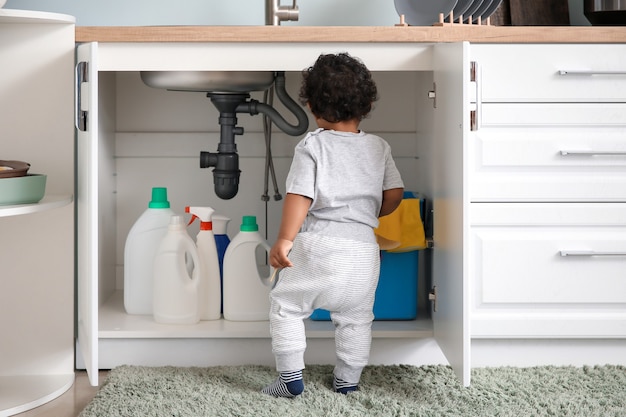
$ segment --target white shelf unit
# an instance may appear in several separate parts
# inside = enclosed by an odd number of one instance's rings
[[[73,369],[66,369],[65,373],[54,373],[46,374],[46,370],[43,366],[40,371],[31,370],[42,374],[21,374],[17,372],[13,374],[0,374],[0,417],[9,416],[26,411],[44,404],[56,398],[68,390],[74,384],[74,374]],[[0,206],[0,217],[5,223],[0,222],[0,229],[5,237],[10,235],[4,226],[9,225],[10,217],[21,216],[34,216],[41,214],[45,217],[46,212],[68,206],[72,203],[72,195],[56,195],[52,196],[46,196],[37,204],[9,205]],[[11,261],[10,256],[14,256],[15,262],[19,262],[22,256],[14,251],[10,252],[10,248],[3,251],[2,257],[3,271],[17,280],[22,278],[12,275],[9,267],[3,268]],[[41,361],[40,355],[45,355],[45,351],[29,355],[23,355],[7,351],[7,355],[20,356],[22,361],[37,363]],[[7,343],[8,348],[25,349],[22,345]],[[53,326],[67,327],[67,323],[51,322]],[[29,319],[34,323],[40,319],[35,313]],[[29,332],[28,327],[19,330],[19,332]],[[46,346],[46,341],[39,341],[41,345]],[[7,292],[11,290],[3,287],[3,291]],[[11,365],[15,368],[20,368],[20,365]],[[32,223],[41,224],[37,220]],[[64,277],[66,281],[72,277]],[[25,300],[21,300],[25,304],[29,303]],[[9,307],[7,303],[2,305]]]
[[[218,116],[203,93],[186,93],[152,89],[142,84],[137,73],[143,70],[286,70],[289,90],[296,97],[300,71],[311,64],[321,52],[346,51],[363,59],[385,88],[372,121],[366,120],[362,128],[388,138],[408,187],[433,199],[435,211],[442,210],[435,222],[459,224],[459,229],[435,226],[434,274],[432,284],[438,286],[438,311],[411,321],[374,322],[372,360],[387,363],[451,363],[465,384],[469,383],[469,336],[464,302],[462,206],[463,148],[454,144],[461,143],[469,122],[469,98],[464,94],[470,78],[466,44],[346,43],[275,43],[90,43],[77,46],[77,63],[85,66],[87,75],[80,88],[88,90],[80,109],[88,112],[86,130],[78,130],[78,358],[78,367],[87,369],[93,385],[97,384],[97,370],[126,363],[152,365],[208,365],[244,363],[273,364],[267,322],[235,323],[222,320],[190,326],[159,326],[148,317],[126,315],[121,304],[123,247],[128,229],[147,204],[151,186],[166,186],[175,212],[186,205],[209,205],[232,218],[229,233],[235,234],[242,214],[256,214],[262,231],[267,226],[271,242],[280,221],[280,203],[267,207],[260,200],[259,178],[264,166],[264,146],[258,119],[242,115],[238,119],[247,132],[237,140],[242,173],[239,196],[224,203],[213,196],[211,171],[197,171],[197,157],[200,150],[215,151],[218,135],[214,124]],[[307,322],[309,363],[334,362],[333,326],[327,322]],[[272,150],[279,179],[285,177],[296,140],[275,131]],[[438,107],[427,97],[435,81],[437,85]],[[445,169],[442,157],[460,169]],[[424,299],[428,288],[419,288]]]
[[[0,291],[2,347],[0,357],[0,416],[14,415],[36,407],[54,399],[69,389],[74,383],[73,316],[74,260],[73,159],[74,137],[72,121],[73,79],[74,17],[58,14],[5,9],[0,9],[0,61],[3,67],[0,82],[0,135],[2,139],[1,159],[23,160],[31,164],[31,172],[47,174],[46,196],[37,204],[0,206],[0,264],[2,268]]]
[[[52,209],[62,207],[72,202],[72,195],[48,195],[43,197],[38,203],[34,204],[6,205],[0,205],[0,217],[6,217],[41,212]]]
[[[116,291],[99,309],[100,316],[99,323],[99,337],[112,339],[121,338],[179,338],[183,339],[204,338],[223,338],[227,339],[248,338],[269,338],[269,321],[240,322],[223,320],[202,321],[193,325],[168,325],[155,322],[151,315],[130,315],[125,313],[123,305],[123,291]],[[427,338],[433,336],[432,321],[427,319],[400,321],[374,321],[372,329],[373,337],[388,338]],[[331,322],[307,320],[305,324],[308,338],[334,338],[334,329]]]
[[[68,369],[67,373],[58,374],[12,375],[0,375],[0,416],[9,416],[26,411],[46,403],[56,398],[68,390],[74,384],[74,372]],[[0,218],[7,218],[11,217],[45,212],[69,205],[72,201],[72,196],[45,196],[38,204],[11,205],[0,206]],[[40,359],[36,357],[25,358],[35,362]],[[61,327],[68,324],[60,323]],[[21,331],[28,331],[27,328]]]
[[[71,388],[74,382],[74,373],[69,374],[51,375],[32,375],[0,376],[0,389],[2,393],[0,400],[0,416],[10,416],[30,410],[53,400],[61,395]]]

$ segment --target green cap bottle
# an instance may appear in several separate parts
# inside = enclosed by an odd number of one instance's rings
[[[242,223],[240,227],[240,231],[245,232],[254,232],[258,231],[258,226],[256,222],[256,216],[243,216],[242,221]]]
[[[148,208],[170,208],[170,204],[167,198],[167,189],[164,187],[152,187],[152,198],[149,203]]]

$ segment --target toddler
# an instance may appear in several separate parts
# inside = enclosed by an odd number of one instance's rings
[[[381,138],[358,129],[360,122],[370,113],[373,103],[378,98],[376,85],[367,67],[359,60],[346,53],[320,55],[314,65],[304,70],[299,100],[309,108],[319,128],[307,134],[296,146],[292,163],[286,182],[286,194],[278,237],[270,252],[269,261],[274,268],[282,268],[277,283],[271,292],[270,325],[273,352],[279,377],[261,391],[277,397],[295,397],[305,390],[302,374],[306,344],[304,321],[317,308],[329,310],[335,329],[336,360],[333,385],[334,391],[345,394],[357,389],[361,374],[369,359],[374,297],[379,275],[380,253],[373,230],[378,226],[378,217],[391,214],[401,202],[404,186],[391,154],[390,145]]]

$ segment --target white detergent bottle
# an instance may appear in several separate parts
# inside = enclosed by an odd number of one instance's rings
[[[216,320],[221,318],[221,294],[220,271],[218,255],[215,237],[213,233],[212,218],[214,211],[211,207],[186,207],[185,212],[193,215],[189,225],[197,218],[200,219],[200,230],[196,237],[196,244],[198,252],[200,265],[199,286],[199,302],[200,320]]]
[[[153,314],[153,292],[154,260],[160,241],[167,232],[171,216],[175,214],[170,208],[170,204],[167,198],[167,188],[155,187],[152,191],[152,198],[148,205],[148,209],[143,212],[133,225],[127,236],[124,252],[124,306],[127,314],[149,315]]]
[[[272,287],[270,281],[273,270],[264,265],[257,265],[256,251],[259,246],[269,252],[271,248],[259,232],[255,216],[243,216],[240,232],[232,239],[227,248],[224,256],[223,275],[223,304],[224,318],[233,321],[260,321],[269,320],[269,293]],[[262,275],[259,268],[269,271],[268,275]]]
[[[167,324],[196,324],[200,318],[198,302],[198,292],[201,270],[199,257],[195,243],[188,233],[182,216],[175,215],[171,217],[166,235],[161,239],[154,261],[153,314],[155,322]],[[189,274],[186,263],[186,256],[191,257],[195,266],[193,273]]]

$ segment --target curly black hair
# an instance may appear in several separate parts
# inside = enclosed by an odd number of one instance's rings
[[[377,88],[370,72],[363,62],[347,53],[339,53],[337,54],[323,54],[319,56],[314,65],[302,71],[303,78],[299,95],[300,101],[303,105],[308,104],[312,113],[316,116],[332,123],[356,119],[360,121],[368,115],[372,108],[372,103],[378,99]]]

